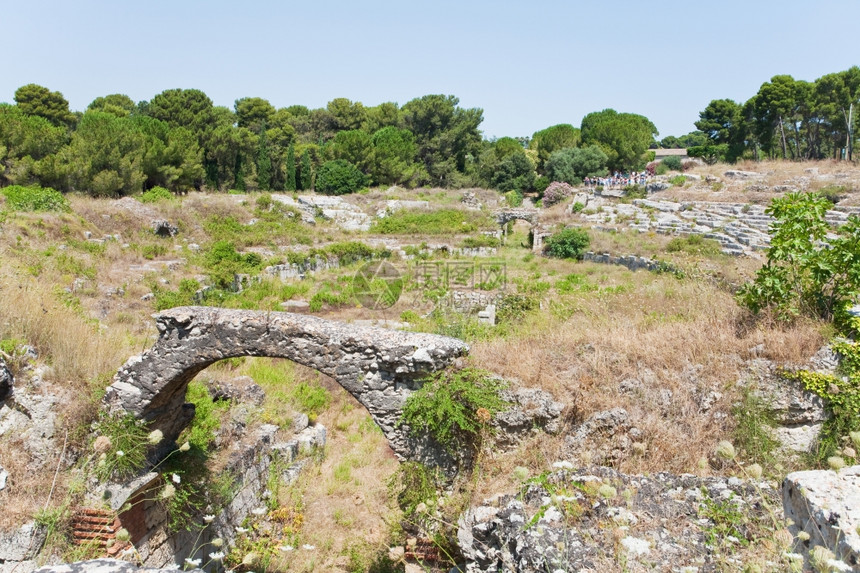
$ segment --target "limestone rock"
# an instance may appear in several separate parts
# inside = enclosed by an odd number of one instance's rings
[[[75,562],[75,563],[43,567],[37,570],[36,573],[161,573],[174,572],[178,569],[174,567],[164,568],[154,568],[140,567],[131,562],[114,559],[103,558],[94,560]],[[203,570],[197,568],[193,569],[186,569],[185,571],[191,573],[203,573]]]
[[[165,220],[160,219],[152,221],[151,227],[153,232],[158,236],[163,237],[173,237],[177,235],[179,230],[178,227]]]
[[[13,376],[7,365],[1,356],[0,358],[0,403],[4,400],[12,393],[14,380]]]
[[[25,524],[18,529],[7,533],[0,532],[0,562],[17,562],[26,561],[32,559],[37,555],[45,540],[46,536],[46,531],[44,527],[38,526],[33,521]]]
[[[795,531],[806,531],[809,535],[808,547],[822,544],[857,571],[860,566],[860,485],[860,466],[852,466],[838,471],[824,470],[802,471],[789,474],[784,481],[782,492],[786,518],[793,519]]]
[[[499,445],[511,445],[536,430],[541,429],[549,433],[557,433],[560,429],[561,421],[560,416],[565,404],[556,401],[552,395],[545,391],[537,388],[521,388],[502,392],[502,398],[512,403],[512,408],[496,415],[493,423],[500,431],[496,439]]]
[[[738,170],[729,170],[724,173],[724,176],[734,179],[750,180],[751,179],[760,179],[762,176],[762,174],[755,172],[744,171]]]

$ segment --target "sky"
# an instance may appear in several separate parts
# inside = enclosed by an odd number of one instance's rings
[[[858,0],[720,0],[711,2],[663,0],[570,1],[440,0],[429,2],[377,0],[234,1],[214,0],[153,0],[130,2],[119,0],[0,0],[4,59],[0,71],[0,102],[13,103],[16,88],[33,82],[64,94],[73,111],[83,111],[95,97],[122,92],[138,102],[170,88],[201,89],[218,105],[230,107],[241,97],[263,97],[277,107],[301,104],[315,109],[340,96],[372,106],[389,100],[402,104],[429,93],[458,96],[461,107],[482,109],[484,137],[525,136],[560,122],[579,126],[584,115],[607,108],[647,116],[659,130],[661,137],[692,132],[699,113],[712,99],[748,100],[775,74],[788,74],[807,81],[860,64],[860,52],[854,31],[860,16]]]

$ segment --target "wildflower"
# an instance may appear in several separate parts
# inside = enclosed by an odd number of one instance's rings
[[[181,479],[179,475],[175,473],[173,473],[171,478],[174,484],[179,484],[181,483]]]
[[[225,553],[220,551],[216,552],[214,552],[209,554],[210,559],[213,561],[220,561],[225,557]]]
[[[250,552],[244,556],[243,561],[242,559],[242,564],[246,566],[252,566],[258,562],[259,557],[256,553]]]
[[[176,492],[175,487],[171,484],[166,484],[161,493],[161,498],[165,500],[169,499],[174,496]]]
[[[163,439],[163,434],[161,430],[157,429],[151,432],[148,436],[148,441],[150,445],[156,445],[160,443]]]
[[[855,446],[856,447],[860,448],[860,431],[852,431],[854,432],[849,432],[849,436],[851,440]]]
[[[845,463],[844,459],[838,456],[830,456],[827,460],[829,467],[835,471],[837,471],[845,467]]]
[[[553,468],[560,469],[573,469],[573,466],[574,467],[572,463],[568,461],[559,461],[554,463],[553,464]]]
[[[847,457],[854,458],[856,457],[856,452],[853,448],[849,447],[845,447],[842,451],[843,455]]]
[[[482,407],[477,409],[476,414],[478,421],[482,424],[486,424],[491,421],[492,416],[488,409]]]
[[[286,545],[284,546],[280,546],[279,548],[280,550],[285,552],[289,552],[294,550],[294,547],[290,545]]]
[[[235,529],[238,534],[244,534],[248,532],[249,530],[249,529],[242,527],[236,527]]]
[[[123,528],[120,528],[116,533],[116,539],[121,542],[125,542],[129,540],[130,539],[130,535],[127,529]]]
[[[316,549],[314,545],[306,544],[305,544],[301,547],[305,550],[309,550],[308,551]]]
[[[826,563],[830,571],[843,572],[848,572],[852,570],[851,566],[843,561],[833,558],[835,559],[828,559]]]
[[[186,441],[179,447],[179,451],[184,452],[188,451],[190,448],[190,443],[187,441]]]
[[[198,567],[201,563],[201,559],[197,558],[199,559],[186,558],[185,560],[185,564],[189,566],[194,568]]]
[[[777,544],[781,547],[787,549],[791,547],[793,543],[793,537],[790,532],[786,529],[781,529],[774,534],[774,539]]]
[[[116,455],[116,456],[121,458],[122,457],[126,454],[123,453],[125,452],[121,450],[117,450]]]
[[[802,541],[807,541],[810,539],[810,535],[808,532],[804,531],[800,531],[797,535],[798,539]]]
[[[757,479],[761,478],[763,472],[762,468],[759,464],[755,463],[747,467],[747,472],[750,477],[754,479]]]
[[[252,510],[252,513],[257,516],[261,516],[265,514],[267,511],[265,507],[259,507]]]
[[[525,481],[529,476],[529,472],[528,468],[521,466],[516,466],[513,471],[513,476],[519,481]]]
[[[697,466],[700,470],[704,470],[708,468],[709,463],[707,458],[705,457],[700,457],[697,461]]]
[[[642,456],[646,454],[647,447],[644,443],[640,442],[633,442],[632,447],[634,454]]]
[[[817,544],[810,552],[810,560],[816,570],[823,571],[829,570],[826,567],[829,561],[835,560],[835,554],[825,547]]]
[[[210,514],[208,514],[203,517],[204,522],[208,524],[213,522],[215,518],[215,516]]]
[[[731,460],[735,458],[736,454],[735,447],[728,441],[724,440],[719,442],[716,451],[716,455],[726,460]]]
[[[598,490],[598,494],[602,497],[608,499],[614,499],[617,495],[617,490],[612,486],[608,484],[602,484]]]
[[[112,444],[111,439],[106,436],[102,435],[97,437],[93,444],[93,448],[95,452],[100,453],[106,452],[111,448]]]
[[[218,548],[222,547],[224,542],[222,538],[216,538],[211,541],[211,545],[217,548]]]

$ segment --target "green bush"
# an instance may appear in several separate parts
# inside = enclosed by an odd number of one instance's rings
[[[215,286],[219,288],[228,288],[232,285],[235,273],[252,273],[260,270],[262,266],[262,258],[256,253],[239,254],[232,242],[221,240],[214,243],[204,255],[204,265],[209,272],[209,276]]]
[[[544,249],[546,254],[553,257],[564,258],[580,259],[585,252],[590,243],[590,238],[588,234],[584,229],[576,228],[567,228],[553,235],[546,239]]]
[[[6,204],[11,210],[32,212],[37,211],[54,211],[67,212],[71,210],[68,201],[60,192],[48,187],[13,185],[0,189],[0,193],[6,198]]]
[[[831,203],[835,205],[845,197],[847,192],[846,187],[841,185],[828,185],[818,190],[818,194],[826,199]]]
[[[492,248],[499,247],[500,241],[497,237],[490,235],[482,235],[484,234],[465,238],[462,243],[462,247],[467,248],[480,248],[487,247]]]
[[[667,169],[675,171],[682,171],[682,165],[681,158],[677,156],[669,156],[662,159],[661,164],[665,166]]]
[[[300,411],[308,415],[309,419],[313,422],[321,413],[327,409],[331,402],[331,395],[324,387],[314,384],[309,384],[305,382],[299,382],[292,391],[291,398]]]
[[[684,252],[692,254],[710,256],[719,255],[722,249],[721,245],[718,241],[706,238],[701,235],[693,234],[683,237],[676,237],[670,240],[666,247],[666,252]]]
[[[174,199],[176,197],[167,189],[160,186],[156,186],[144,192],[140,197],[140,201],[144,203],[156,203],[160,201],[169,201]]]
[[[342,159],[327,162],[322,165],[317,173],[315,184],[315,190],[320,193],[328,195],[342,195],[356,192],[367,185],[367,179],[363,173],[354,165]]]
[[[683,187],[687,182],[687,178],[683,175],[678,175],[668,179],[669,183],[676,186]]]
[[[407,398],[402,411],[401,422],[409,425],[411,433],[417,435],[427,431],[453,455],[466,451],[472,451],[480,445],[481,430],[489,428],[489,423],[494,415],[508,408],[510,404],[501,398],[500,393],[508,385],[502,380],[491,376],[488,372],[474,368],[466,368],[456,372],[444,371],[433,374],[420,389]]]

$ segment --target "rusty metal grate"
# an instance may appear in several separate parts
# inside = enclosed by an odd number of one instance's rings
[[[428,537],[423,539],[418,539],[416,543],[405,548],[405,558],[415,560],[426,563],[437,563],[441,561],[439,547]]]
[[[72,536],[75,543],[80,546],[87,545],[99,548],[104,551],[106,555],[113,557],[131,545],[127,542],[116,542],[117,531],[122,527],[119,520],[113,512],[92,508],[79,508],[74,512],[72,520]]]

